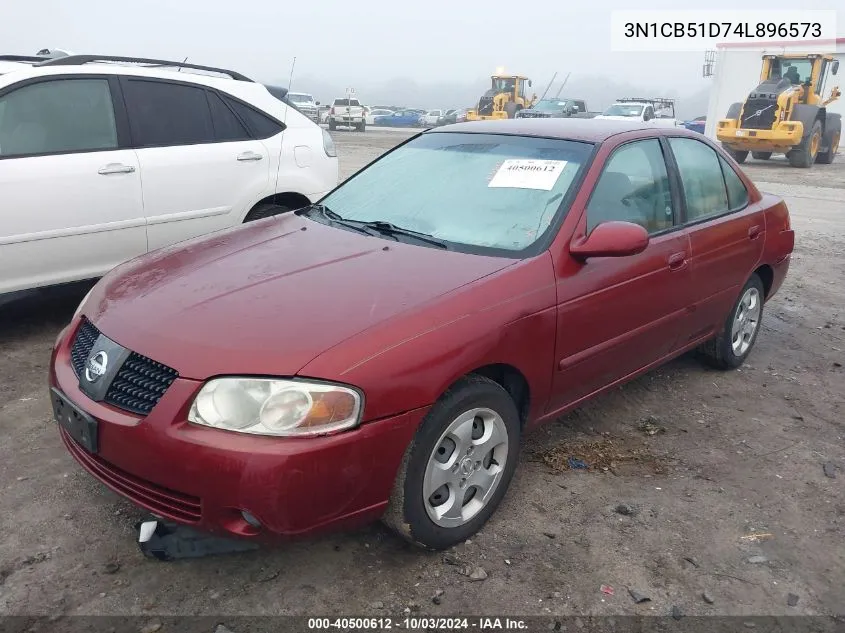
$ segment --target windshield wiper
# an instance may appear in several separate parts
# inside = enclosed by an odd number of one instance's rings
[[[385,235],[402,235],[410,237],[420,241],[425,242],[444,249],[448,249],[448,245],[444,242],[435,238],[430,234],[419,232],[404,228],[382,220],[377,220],[366,222],[360,222],[360,225],[374,230]]]
[[[298,215],[309,215],[313,212],[317,213],[322,217],[333,223],[338,224],[344,227],[349,228],[365,235],[372,236],[372,232],[361,226],[358,222],[347,220],[323,204],[318,204],[314,203],[306,206],[293,212]]]

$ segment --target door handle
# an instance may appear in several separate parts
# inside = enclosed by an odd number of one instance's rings
[[[98,174],[103,175],[107,175],[127,173],[131,173],[135,172],[135,167],[130,165],[126,165],[118,163],[112,163],[103,167],[98,170]]]
[[[748,229],[748,235],[749,239],[754,240],[758,238],[761,232],[761,228],[758,224],[753,226]]]
[[[682,269],[686,267],[687,261],[687,254],[684,252],[678,252],[680,253],[675,253],[669,256],[668,263],[669,269],[674,271]]]
[[[263,159],[262,155],[254,152],[248,151],[250,152],[245,152],[237,156],[237,161],[258,161]]]

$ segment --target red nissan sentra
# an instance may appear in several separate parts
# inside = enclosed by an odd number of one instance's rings
[[[522,433],[690,349],[721,369],[737,368],[749,354],[760,331],[764,303],[780,288],[795,240],[784,201],[759,192],[732,160],[706,137],[685,130],[647,128],[625,122],[556,119],[475,122],[443,127],[417,135],[356,174],[313,206],[154,252],[117,267],[96,285],[56,342],[50,376],[53,403],[63,441],[74,458],[97,479],[155,515],[212,532],[255,538],[289,537],[356,526],[381,518],[406,539],[429,548],[446,548],[476,533],[499,505],[515,470]]]

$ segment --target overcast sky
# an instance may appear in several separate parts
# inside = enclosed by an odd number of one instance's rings
[[[528,0],[433,1],[341,0],[148,0],[125,2],[110,0],[5,0],[4,18],[0,23],[0,40],[5,53],[33,54],[41,47],[64,47],[78,53],[112,54],[181,59],[187,56],[195,63],[230,67],[262,81],[286,83],[293,56],[297,57],[295,78],[317,78],[333,85],[408,77],[421,84],[442,81],[477,83],[502,66],[509,72],[529,75],[540,92],[555,71],[581,76],[600,76],[635,84],[676,86],[679,93],[701,91],[709,82],[700,76],[704,53],[610,53],[610,12],[614,9],[758,9],[763,20],[767,9],[795,9],[799,4],[782,0],[706,3],[696,0],[657,0],[645,5],[631,0]],[[836,9],[832,1],[802,0],[801,9]],[[839,10],[837,33],[845,33],[845,11]]]

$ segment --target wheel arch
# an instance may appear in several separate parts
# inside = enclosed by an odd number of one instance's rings
[[[531,397],[530,386],[524,374],[516,366],[506,363],[492,363],[478,367],[457,379],[448,387],[450,388],[458,381],[470,375],[479,375],[489,379],[501,386],[513,399],[519,413],[521,426],[524,430],[529,416]]]
[[[762,264],[755,269],[753,273],[757,275],[761,280],[763,284],[764,294],[764,298],[767,299],[770,295],[774,280],[774,270],[769,264]]]
[[[291,209],[298,209],[311,203],[310,199],[303,194],[296,192],[281,192],[267,196],[257,201],[247,210],[242,219],[242,223],[255,208],[263,204],[275,204],[288,207]]]
[[[805,104],[796,104],[793,109],[792,120],[797,120],[802,123],[804,130],[803,132],[805,137],[810,134],[813,126],[816,121],[821,122],[822,128],[822,136],[825,132],[826,118],[826,109],[817,105]]]

